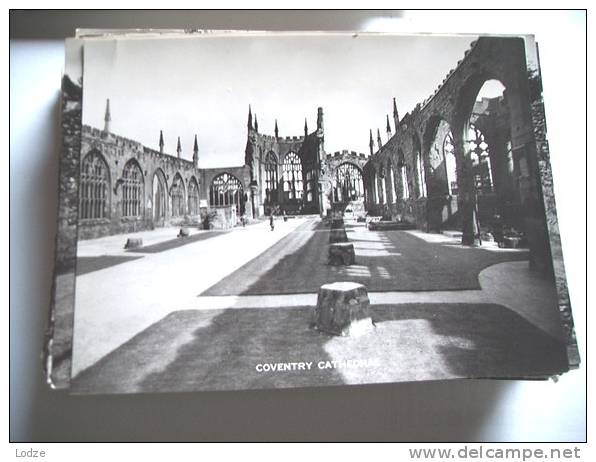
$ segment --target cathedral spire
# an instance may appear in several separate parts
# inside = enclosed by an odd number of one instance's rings
[[[369,145],[371,157],[373,155],[374,151],[374,142],[373,138],[372,129],[370,129],[370,134]]]
[[[274,127],[275,138],[279,138],[279,133],[277,119],[275,119],[275,129]]]
[[[378,148],[381,149],[382,145],[382,139],[381,141],[380,131],[378,127],[377,130],[377,136]]]
[[[109,97],[106,101],[106,106],[104,120],[105,124],[104,125],[104,131],[107,133],[111,132],[110,131],[111,120],[110,105],[110,100]]]
[[[163,132],[164,131],[160,130],[159,143],[159,150],[161,154],[163,154],[164,148],[164,143]]]
[[[317,130],[322,130],[324,129],[323,120],[323,108],[321,107],[319,107],[317,111]]]
[[[258,122],[256,113],[255,112],[254,121],[254,128],[255,132],[259,133],[258,132]]]
[[[395,130],[396,134],[398,132],[399,120],[399,116],[396,105],[396,100],[394,96],[393,101],[393,116],[394,120]]]
[[[305,137],[308,136],[308,129],[307,120],[305,117],[304,130],[304,135]]]
[[[198,142],[197,134],[196,133],[194,138],[193,155],[193,163],[196,169],[198,166],[198,157],[199,153]]]
[[[386,118],[386,129],[388,140],[391,138],[392,134],[391,128],[389,120],[389,117],[387,113]]]
[[[249,103],[248,123],[247,121],[247,124],[248,130],[252,130],[253,129],[252,114],[251,107]]]
[[[179,158],[181,157],[181,153],[182,151],[180,137],[178,137],[177,144],[177,149],[176,149],[178,157]]]

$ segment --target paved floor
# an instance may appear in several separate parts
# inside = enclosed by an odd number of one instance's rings
[[[194,320],[186,328],[180,328],[180,334],[170,340],[176,347],[161,348],[159,358],[151,357],[156,369],[164,368],[177,357],[177,351],[190,341],[197,330],[208,325],[224,312],[239,312],[229,308],[255,308],[277,313],[288,308],[303,309],[316,303],[316,294],[306,286],[300,293],[250,296],[239,290],[233,295],[219,296],[197,296],[239,270],[249,282],[262,279],[263,275],[275,274],[281,261],[289,256],[302,253],[318,232],[317,220],[298,219],[285,222],[278,220],[272,233],[266,222],[155,254],[144,255],[141,259],[88,273],[77,278],[73,367],[74,376],[108,355],[112,358],[118,348],[135,338],[151,325],[158,324],[172,313],[192,309],[203,315],[187,315]],[[531,276],[525,261],[501,261],[523,257],[523,253],[491,251],[484,248],[481,255],[492,252],[500,263],[486,267],[473,265],[477,286],[475,290],[441,291],[399,291],[369,292],[372,305],[429,306],[440,304],[454,306],[467,304],[479,310],[488,305],[494,310],[506,309],[518,313],[536,329],[554,340],[560,337],[558,313],[553,283]],[[445,247],[450,253],[475,252],[479,249],[461,248],[452,238],[415,232],[402,234],[400,239],[379,233],[372,233],[356,227],[349,233],[363,244],[357,247],[362,256],[372,259],[394,257],[396,253],[410,253],[413,262],[422,258],[410,249],[405,252],[396,252],[397,246],[404,248],[403,242],[415,243],[420,248],[431,245]],[[105,238],[104,244],[86,243],[81,247],[81,254],[99,255],[111,252],[122,255],[119,245],[124,237]],[[159,230],[159,236],[147,235],[144,240],[155,242],[171,239],[171,231]],[[326,237],[318,249],[308,255],[316,261],[325,255]],[[458,259],[458,269],[466,262]],[[263,254],[268,254],[270,258],[262,259]],[[240,320],[241,314],[232,319]],[[178,318],[174,325],[181,324]]]
[[[204,240],[163,252],[145,255],[140,259],[102,269],[78,276],[76,282],[72,372],[73,376],[92,364],[139,332],[173,311],[195,308],[198,294],[260,254],[308,220],[300,218],[285,221],[277,220],[275,230],[271,231],[268,223],[261,223],[241,228]],[[79,247],[78,256],[117,255],[129,255],[122,248],[127,236],[120,235],[84,242]],[[178,228],[167,228],[137,234],[143,237],[144,244],[162,242],[170,239],[178,232]]]

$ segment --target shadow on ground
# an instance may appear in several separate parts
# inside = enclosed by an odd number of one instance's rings
[[[205,231],[186,237],[177,237],[169,240],[146,246],[127,250],[127,252],[136,253],[157,253],[173,249],[192,243],[208,239],[230,231],[217,231]]]
[[[78,276],[114,266],[120,264],[135,260],[144,257],[140,256],[125,256],[103,255],[101,256],[78,256],[76,262],[76,275]]]
[[[351,281],[365,284],[369,291],[426,291],[480,289],[478,275],[485,268],[500,262],[528,259],[528,252],[504,253],[493,252],[479,248],[465,248],[427,242],[405,231],[370,231],[358,234],[347,228],[349,241],[355,244],[356,264],[351,266],[331,266],[327,264],[327,252],[330,230],[321,222],[311,229],[302,228],[299,233],[291,233],[259,256],[205,291],[200,295],[253,295],[307,293],[317,292],[322,284],[340,281]],[[270,266],[271,261],[277,262],[274,266]]]
[[[565,347],[511,311],[499,305],[440,304],[379,305],[371,308],[377,326],[373,332],[360,337],[332,337],[309,328],[312,307],[235,309],[173,312],[132,339],[77,376],[72,383],[72,392],[124,393],[137,392],[253,389],[451,379],[464,377],[493,378],[545,377],[562,371],[566,364]],[[294,362],[309,361],[314,363],[310,371],[290,371],[274,373],[258,373],[255,368],[258,363]],[[319,361],[340,361],[350,359],[374,361],[373,366],[321,370],[316,366]]]

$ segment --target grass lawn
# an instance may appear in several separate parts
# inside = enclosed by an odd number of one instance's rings
[[[404,231],[370,231],[363,234],[352,232],[350,226],[346,226],[349,241],[354,243],[356,251],[356,264],[351,266],[332,266],[327,264],[328,252],[329,228],[321,223],[310,230],[302,226],[254,259],[233,273],[205,291],[200,295],[252,295],[306,293],[317,292],[322,284],[340,281],[351,281],[365,284],[369,291],[423,291],[479,289],[478,274],[485,268],[499,262],[528,259],[528,252],[496,252],[478,248],[465,248],[427,242]],[[277,261],[271,268],[270,261]]]
[[[499,305],[435,304],[376,305],[370,308],[377,328],[362,337],[336,337],[317,332],[309,327],[312,307],[176,311],[154,324],[77,376],[72,383],[72,392],[126,393],[130,392],[223,390],[292,387],[446,379],[466,377],[487,378],[517,378],[531,376],[547,376],[563,371],[567,363],[565,346],[544,333],[516,314]],[[258,363],[299,362],[314,362],[311,371],[288,371],[273,373],[258,373],[255,368]],[[320,369],[316,367],[318,361],[348,360],[368,360],[377,363],[370,367],[335,369]]]

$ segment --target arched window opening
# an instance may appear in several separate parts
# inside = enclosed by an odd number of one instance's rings
[[[99,152],[93,151],[85,156],[81,165],[81,171],[79,216],[81,220],[92,219],[99,219],[108,217],[108,207],[109,203],[108,199],[109,189],[109,172],[107,164]]]
[[[165,176],[161,170],[159,170],[154,174],[152,187],[153,193],[153,216],[154,222],[158,223],[162,223],[165,219],[166,213],[166,187]]]
[[[181,176],[178,174],[176,174],[171,189],[172,211],[172,216],[177,217],[184,216],[186,212],[185,209],[185,204],[184,183]]]
[[[123,217],[140,217],[142,213],[143,181],[143,175],[139,165],[136,161],[131,159],[126,163],[123,171],[122,196],[122,213]]]
[[[453,137],[450,131],[445,137],[443,145],[443,154],[445,166],[448,191],[449,195],[457,195],[458,193],[457,175],[456,162],[453,141]]]
[[[198,184],[194,176],[190,178],[188,189],[188,211],[189,215],[199,215],[200,210],[199,207],[199,191]]]
[[[291,151],[284,159],[283,170],[283,184],[284,198],[287,200],[302,199],[304,190],[303,185],[302,163],[298,155]]]
[[[236,205],[236,210],[237,214],[242,215],[244,212],[244,197],[242,184],[235,176],[227,173],[221,173],[212,180],[210,187],[210,202],[211,206],[225,206]]]
[[[337,200],[341,202],[344,202],[352,200],[357,200],[363,197],[364,193],[364,186],[362,173],[356,165],[347,162],[338,166],[336,170]]]
[[[468,135],[468,148],[472,162],[472,168],[476,192],[480,194],[492,192],[493,186],[492,174],[489,151],[489,147],[485,140],[483,133],[473,124],[469,124]]]
[[[407,166],[403,163],[400,168],[400,172],[401,180],[403,188],[403,199],[409,199],[410,197],[410,192],[408,178]]]
[[[276,157],[273,152],[269,152],[266,156],[264,165],[265,175],[265,194],[266,192],[265,202],[268,204],[277,202],[278,196],[278,162]]]
[[[416,168],[418,187],[418,193],[419,197],[426,197],[426,191],[425,170],[424,165],[423,158],[419,150],[416,155]]]
[[[390,161],[388,164],[388,168],[390,177],[391,191],[392,193],[393,203],[397,203],[397,189],[395,181],[395,176],[393,166]]]

